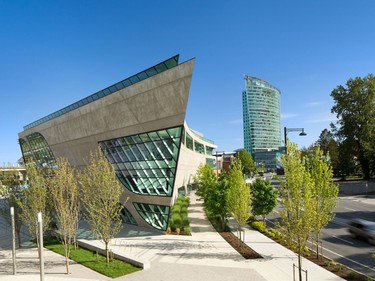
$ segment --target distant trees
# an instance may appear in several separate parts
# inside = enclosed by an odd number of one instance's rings
[[[358,77],[349,79],[345,86],[339,85],[330,93],[335,103],[331,110],[331,112],[336,114],[338,120],[335,124],[331,124],[333,132],[339,143],[340,159],[340,166],[345,167],[343,161],[350,161],[346,167],[354,167],[353,162],[358,159],[364,178],[369,178],[375,171],[375,101],[375,79],[374,75],[370,74],[362,78]],[[353,171],[347,169],[341,171],[344,176]]]
[[[243,175],[248,175],[256,170],[256,168],[253,160],[251,154],[244,149],[243,149],[239,151],[238,150],[236,158],[237,157],[240,160],[242,168],[242,171]]]
[[[99,147],[96,150],[90,153],[90,161],[79,177],[82,201],[85,211],[85,217],[90,226],[93,233],[98,235],[104,243],[107,256],[107,264],[109,261],[109,251],[108,247],[110,240],[121,230],[121,220],[120,213],[123,207],[120,203],[120,199],[122,195],[123,190],[117,178],[114,170]]]

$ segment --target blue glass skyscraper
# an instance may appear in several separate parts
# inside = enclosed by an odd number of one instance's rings
[[[278,150],[280,145],[280,134],[281,130],[280,117],[280,98],[281,94],[279,90],[264,80],[245,75],[246,89],[243,93],[243,117],[244,139],[244,148],[254,156],[255,153],[276,150]]]

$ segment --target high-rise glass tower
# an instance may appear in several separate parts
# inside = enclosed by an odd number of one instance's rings
[[[264,80],[246,75],[245,77],[246,85],[246,91],[243,91],[243,117],[244,139],[244,148],[250,153],[254,155],[254,153],[264,151],[277,150],[280,145],[280,134],[281,130],[280,119],[280,96],[281,94],[279,90]]]

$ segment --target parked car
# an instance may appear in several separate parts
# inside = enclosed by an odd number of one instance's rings
[[[348,230],[351,235],[356,238],[365,240],[371,244],[375,245],[375,222],[365,220],[361,219],[354,219],[348,223]]]

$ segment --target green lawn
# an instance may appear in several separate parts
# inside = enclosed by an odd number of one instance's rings
[[[120,260],[112,259],[108,265],[106,262],[106,258],[100,254],[97,262],[96,254],[91,251],[81,248],[75,250],[72,248],[70,256],[70,259],[89,268],[102,274],[112,278],[116,278],[124,275],[138,271],[142,269]],[[64,256],[64,248],[62,244],[55,239],[44,240],[44,247]]]

